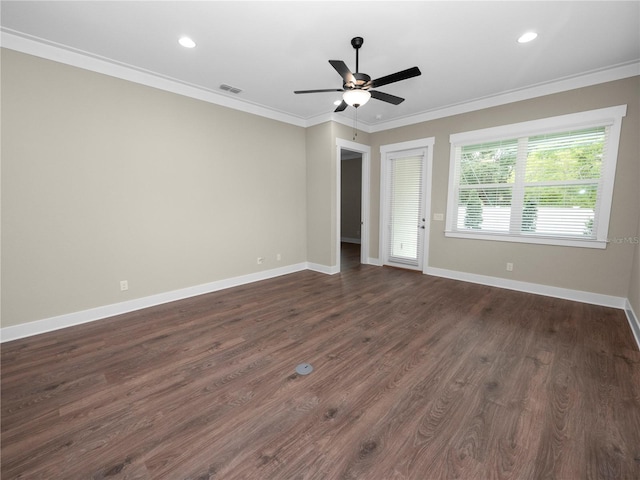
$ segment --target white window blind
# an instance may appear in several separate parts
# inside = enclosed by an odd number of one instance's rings
[[[566,117],[567,129],[555,118],[549,132],[544,132],[543,121],[530,122],[532,134],[526,136],[527,124],[518,124],[516,129],[505,127],[505,136],[509,130],[519,131],[517,136],[478,142],[481,131],[471,132],[470,139],[465,142],[463,133],[453,136],[449,202],[446,234],[453,236],[584,246],[605,247],[621,118],[613,119],[609,116],[598,121],[585,117],[584,127],[580,126],[574,115]],[[493,138],[500,133],[498,129],[488,129]]]
[[[524,184],[524,200],[522,217],[521,232],[527,234],[540,234],[554,236],[573,236],[595,240],[594,222],[598,215],[599,202],[598,198],[602,193],[601,183],[602,161],[605,155],[604,151],[608,135],[608,127],[601,127],[563,134],[544,135],[528,138],[526,165]]]
[[[389,260],[413,265],[417,264],[419,244],[419,232],[421,212],[422,184],[422,156],[416,156],[393,159],[391,165],[390,225]]]
[[[460,159],[460,178],[458,183],[457,210],[456,228],[462,230],[467,229],[500,232],[508,232],[511,219],[511,207],[513,192],[518,140],[508,140],[461,147],[457,147],[456,154]]]

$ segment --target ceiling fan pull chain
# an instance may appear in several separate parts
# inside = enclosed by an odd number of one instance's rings
[[[355,113],[354,126],[354,130],[353,141],[355,141],[357,136],[357,114],[358,110],[359,109],[355,108]]]

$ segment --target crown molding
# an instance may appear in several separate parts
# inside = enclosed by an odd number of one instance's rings
[[[232,98],[215,91],[127,64],[118,62],[83,51],[31,36],[3,27],[0,31],[0,46],[13,50],[102,74],[144,85],[233,109],[302,127],[309,127],[330,121],[351,126],[354,120],[332,112],[311,117],[303,118],[243,100]],[[444,107],[374,125],[359,121],[358,128],[365,133],[374,133],[515,102],[640,75],[640,62],[633,62],[552,81]]]
[[[243,100],[232,98],[213,90],[208,89],[124,63],[118,62],[83,51],[58,44],[3,28],[0,32],[0,46],[13,50],[102,74],[170,92],[263,117],[306,128],[308,122],[304,119]]]
[[[498,94],[444,107],[378,124],[371,127],[371,133],[392,129],[479,110],[553,94],[640,75],[640,62],[633,62],[574,76],[568,77]]]
[[[354,125],[354,119],[341,115],[331,112],[312,117],[309,117],[306,121],[306,127],[310,127],[324,123],[330,121],[341,124],[346,126],[353,127]],[[358,130],[367,133],[372,133],[372,126],[365,122],[358,120],[357,125]]]

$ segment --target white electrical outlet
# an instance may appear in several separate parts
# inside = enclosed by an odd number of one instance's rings
[[[509,271],[513,271],[514,266],[513,263],[508,262],[506,265],[506,270]]]
[[[120,290],[123,291],[127,291],[128,289],[128,282],[127,280],[124,280],[120,281]]]
[[[444,215],[441,213],[434,213],[433,218],[434,221],[443,221],[444,219]]]
[[[263,264],[264,260],[264,258],[262,257],[258,257],[257,260],[257,264]]]
[[[281,261],[282,258],[280,253],[279,252],[276,256],[276,260],[279,261]]]

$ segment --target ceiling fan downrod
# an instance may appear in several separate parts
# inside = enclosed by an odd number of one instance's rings
[[[364,41],[362,37],[354,37],[351,41],[352,48],[353,47],[356,51],[356,70],[355,74],[359,72],[359,50],[363,44]]]
[[[343,85],[344,90],[368,90],[371,79],[369,75],[359,72],[359,50],[362,46],[364,42],[363,37],[354,37],[351,41],[352,46],[356,52],[356,67],[355,72],[350,75]]]

